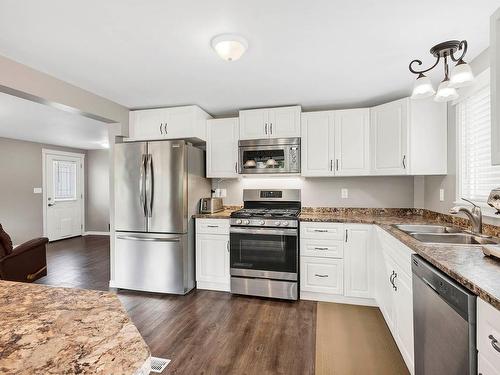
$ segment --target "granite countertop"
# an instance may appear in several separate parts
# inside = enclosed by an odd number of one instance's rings
[[[241,206],[224,206],[224,210],[222,211],[211,214],[202,214],[200,213],[193,215],[193,218],[200,218],[221,219],[229,219],[232,212],[241,209]]]
[[[328,222],[376,224],[399,240],[426,260],[474,293],[500,310],[500,261],[484,255],[481,246],[439,244],[427,244],[419,241],[407,234],[394,227],[393,224],[427,224],[452,225],[467,228],[467,220],[424,210],[405,209],[310,209],[305,208],[298,219],[304,222]],[[500,228],[489,225],[484,225],[484,232],[494,236],[498,236]]]
[[[147,368],[150,360],[150,351],[136,328],[128,317],[116,295],[110,293],[78,289],[53,287],[41,285],[0,281],[0,374],[136,374]]]

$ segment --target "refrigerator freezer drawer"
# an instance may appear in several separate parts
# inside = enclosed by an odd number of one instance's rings
[[[192,260],[188,253],[188,234],[162,234],[117,232],[115,244],[115,274],[113,286],[118,288],[161,293],[186,294],[194,287],[194,278],[188,277],[194,273],[189,270],[192,265]]]

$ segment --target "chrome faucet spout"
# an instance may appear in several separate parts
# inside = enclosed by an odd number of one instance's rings
[[[456,206],[452,207],[449,211],[450,214],[457,214],[462,211],[471,221],[472,231],[474,234],[482,234],[482,213],[481,208],[472,202],[466,199],[462,198],[474,206],[470,208],[463,206]]]

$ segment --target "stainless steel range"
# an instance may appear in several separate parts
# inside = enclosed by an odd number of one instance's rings
[[[230,227],[230,259],[231,289],[232,293],[294,300],[298,299],[298,216],[301,208],[300,195],[300,190],[296,189],[278,190],[261,190],[247,189],[243,191],[244,208],[231,214]]]

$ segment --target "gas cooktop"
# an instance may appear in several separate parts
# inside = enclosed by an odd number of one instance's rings
[[[255,218],[274,219],[272,218],[281,219],[296,219],[300,212],[300,210],[296,209],[285,209],[263,208],[257,208],[245,209],[246,208],[233,212],[231,215],[232,218]]]

